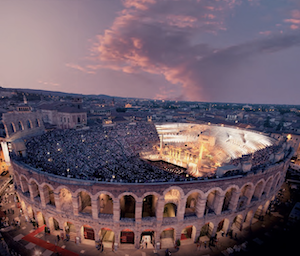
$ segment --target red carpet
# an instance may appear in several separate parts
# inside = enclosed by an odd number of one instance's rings
[[[48,250],[55,252],[59,252],[62,256],[79,256],[79,254],[73,252],[55,245],[47,242],[41,239],[35,237],[35,235],[45,230],[44,229],[45,225],[37,229],[33,232],[23,237],[22,239],[26,241],[30,242]]]

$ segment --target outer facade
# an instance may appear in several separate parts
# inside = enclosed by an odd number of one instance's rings
[[[83,242],[91,243],[95,240],[104,239],[105,233],[110,231],[110,238],[106,239],[105,246],[120,246],[139,247],[142,235],[151,234],[153,243],[160,243],[162,248],[167,247],[177,239],[182,239],[182,243],[193,243],[199,236],[205,238],[220,232],[237,229],[241,230],[266,213],[270,202],[284,182],[286,172],[294,152],[290,147],[285,158],[278,163],[257,171],[250,171],[244,175],[217,179],[177,182],[155,183],[126,183],[89,181],[62,177],[39,171],[16,161],[12,161],[12,171],[14,175],[15,184],[25,215],[29,218],[35,218],[40,225],[45,223],[53,234],[69,233],[72,239],[79,238]],[[133,237],[126,241],[128,234]]]

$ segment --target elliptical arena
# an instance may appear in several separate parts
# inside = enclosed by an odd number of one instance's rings
[[[78,237],[84,243],[89,243],[94,245],[94,241],[102,239],[104,247],[139,248],[142,239],[148,242],[148,248],[158,244],[162,249],[174,246],[175,240],[180,239],[182,244],[194,243],[199,237],[204,240],[213,235],[237,229],[242,230],[250,225],[267,212],[270,202],[281,186],[294,151],[285,137],[272,138],[257,132],[219,125],[175,124],[130,123],[117,125],[95,129],[60,131],[48,133],[23,140],[24,144],[23,150],[15,154],[11,161],[15,185],[25,215],[29,218],[34,218],[40,225],[47,224],[52,234],[69,234],[72,241]],[[60,160],[66,157],[65,161]]]

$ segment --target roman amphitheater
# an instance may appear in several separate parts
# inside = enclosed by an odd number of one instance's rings
[[[40,225],[47,224],[52,234],[70,235],[71,239],[79,238],[82,243],[92,243],[101,239],[105,247],[138,248],[142,239],[148,241],[148,246],[157,245],[166,248],[174,245],[175,240],[181,239],[181,244],[194,243],[197,239],[204,240],[213,235],[232,230],[247,228],[266,212],[272,200],[284,181],[285,175],[294,151],[286,139],[282,137],[274,138],[255,132],[221,125],[177,123],[158,124],[138,122],[77,130],[61,130],[49,132],[23,140],[24,149],[21,156],[17,152],[12,154],[11,165],[17,192],[26,216],[37,221]]]

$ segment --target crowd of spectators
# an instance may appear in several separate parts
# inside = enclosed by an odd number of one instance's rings
[[[282,148],[282,145],[272,145],[256,151],[254,153],[247,155],[242,156],[241,158],[232,159],[229,163],[231,165],[233,165],[238,166],[240,162],[244,159],[248,159],[251,163],[252,164],[252,168],[256,168],[267,165],[272,163],[274,155],[275,154]]]
[[[159,138],[156,130],[154,124],[145,122],[131,123],[122,123],[109,127],[91,127],[87,130],[57,130],[49,132],[26,141],[27,155],[22,161],[29,165],[42,171],[68,177],[83,179],[105,181],[132,182],[143,182],[168,181],[182,176],[181,173],[170,172],[151,164],[147,161],[140,158],[138,153],[144,150],[151,150],[152,147],[159,145]]]

